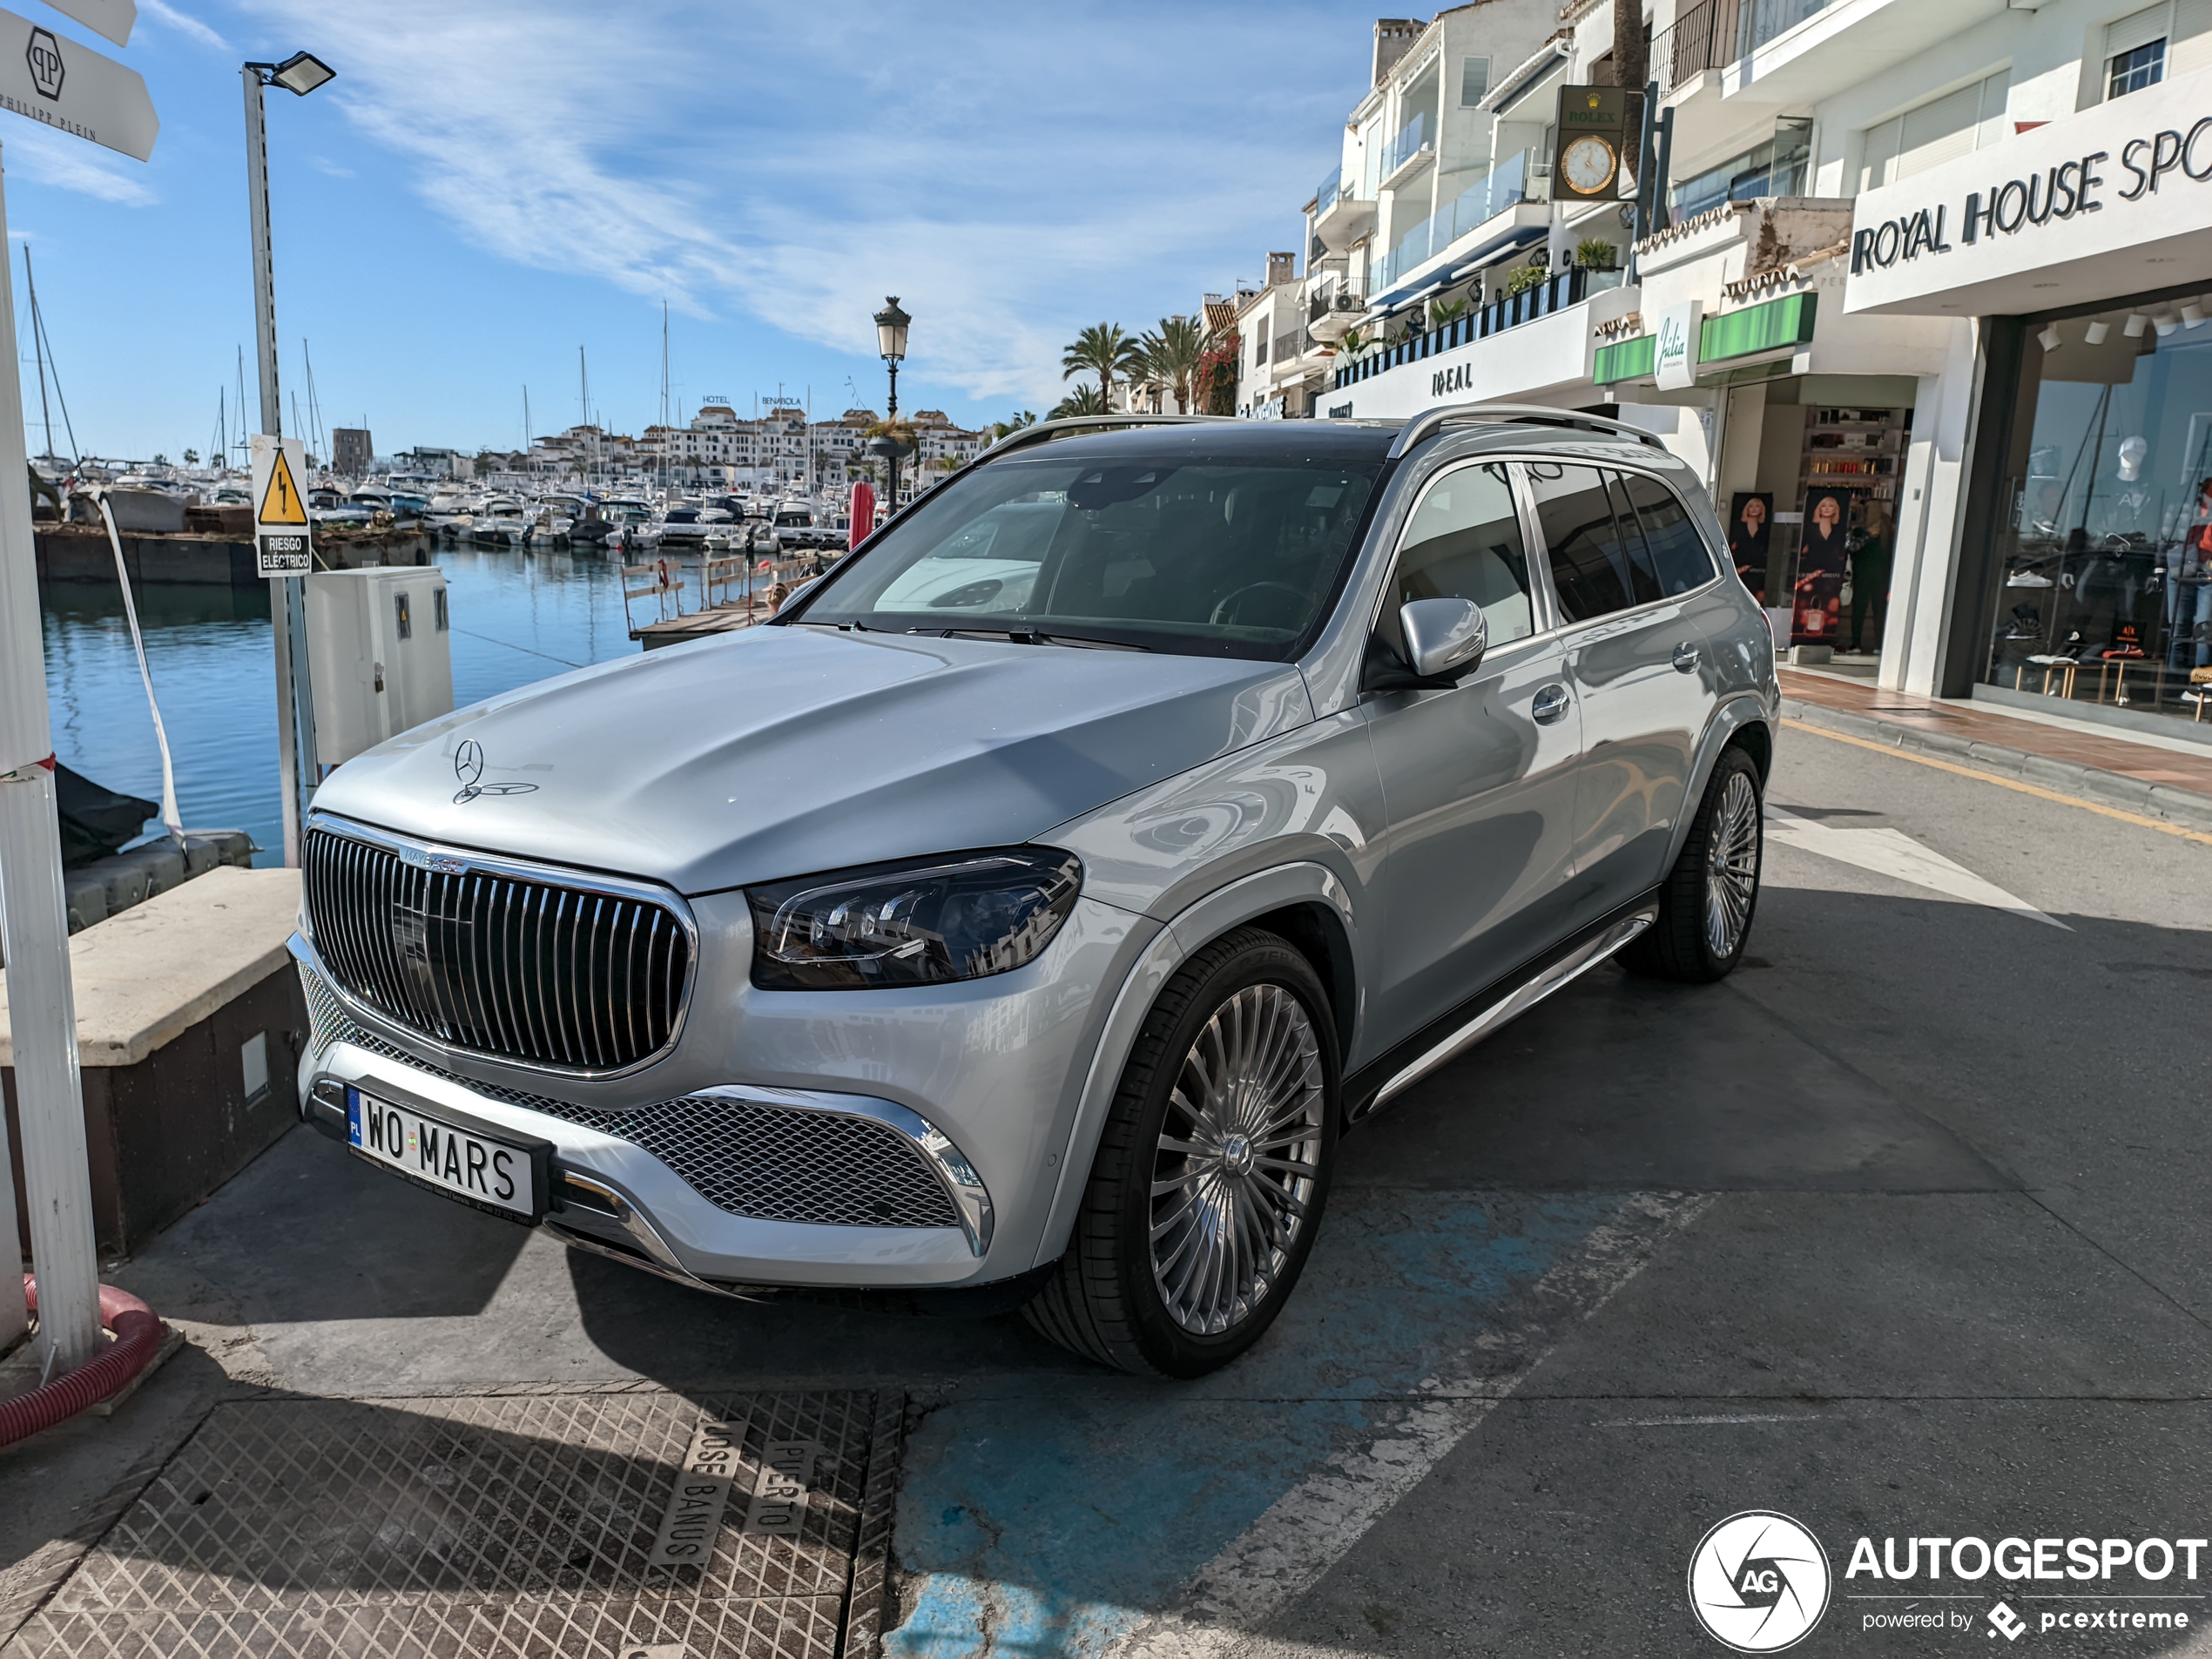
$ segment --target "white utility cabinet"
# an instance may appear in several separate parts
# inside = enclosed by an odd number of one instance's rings
[[[319,573],[306,577],[306,624],[318,761],[330,768],[408,729],[453,711],[448,592],[442,571],[434,566],[396,566]]]

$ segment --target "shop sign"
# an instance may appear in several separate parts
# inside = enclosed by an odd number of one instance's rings
[[[1850,246],[1848,309],[1896,306],[1908,295],[1939,293],[2052,263],[2107,255],[2136,244],[2212,226],[2212,74],[2198,74],[2145,89],[1858,196]]]
[[[1700,354],[1699,343],[1703,302],[1693,299],[1661,310],[1655,315],[1653,369],[1656,385],[1662,389],[1680,389],[1695,386]]]

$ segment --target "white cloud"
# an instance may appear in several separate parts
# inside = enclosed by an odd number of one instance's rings
[[[1343,110],[1319,101],[1303,111],[1285,91],[1313,51],[1295,17],[1278,16],[1256,42],[1246,16],[1175,10],[1148,22],[1119,4],[1096,11],[988,5],[948,14],[711,4],[611,15],[585,0],[403,0],[370,10],[288,0],[247,0],[253,9],[314,30],[320,53],[341,71],[330,93],[364,136],[411,164],[415,190],[466,239],[520,265],[585,275],[698,317],[737,309],[808,341],[873,358],[871,314],[894,290],[915,316],[914,368],[981,398],[1048,401],[1060,394],[1059,344],[1082,325],[1113,316],[1136,328],[1164,311],[1188,311],[1224,271],[1252,270],[1295,229],[1299,180],[1320,171]],[[1221,64],[1254,90],[1240,105],[1224,91]],[[1283,137],[1310,126],[1311,145]]]
[[[165,0],[139,0],[140,8],[145,15],[160,24],[202,44],[228,52],[232,50],[223,37],[203,21],[179,10]]]
[[[28,123],[11,123],[0,139],[9,173],[29,182],[74,192],[125,206],[151,206],[159,199],[138,173],[126,172],[85,141]]]

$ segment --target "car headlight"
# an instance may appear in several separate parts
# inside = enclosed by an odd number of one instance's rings
[[[1026,964],[1046,948],[1072,909],[1080,887],[1081,863],[1074,854],[1054,849],[1013,846],[831,873],[745,889],[756,936],[752,981],[759,988],[807,990],[892,988],[951,982],[1005,973]]]

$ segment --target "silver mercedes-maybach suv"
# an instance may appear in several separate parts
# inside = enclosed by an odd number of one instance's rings
[[[765,625],[565,675],[452,714],[345,764],[320,789],[305,835],[303,923],[293,944],[314,1022],[300,1089],[311,1122],[395,1175],[702,1289],[844,1287],[1023,1311],[1040,1332],[1109,1366],[1187,1378],[1226,1363],[1263,1333],[1292,1290],[1321,1223],[1340,1135],[1488,1033],[1604,958],[1675,980],[1717,980],[1743,954],[1761,875],[1761,798],[1779,716],[1772,638],[1692,472],[1633,428],[1555,410],[1457,407],[1398,424],[1113,417],[1027,428],[911,504]]]

